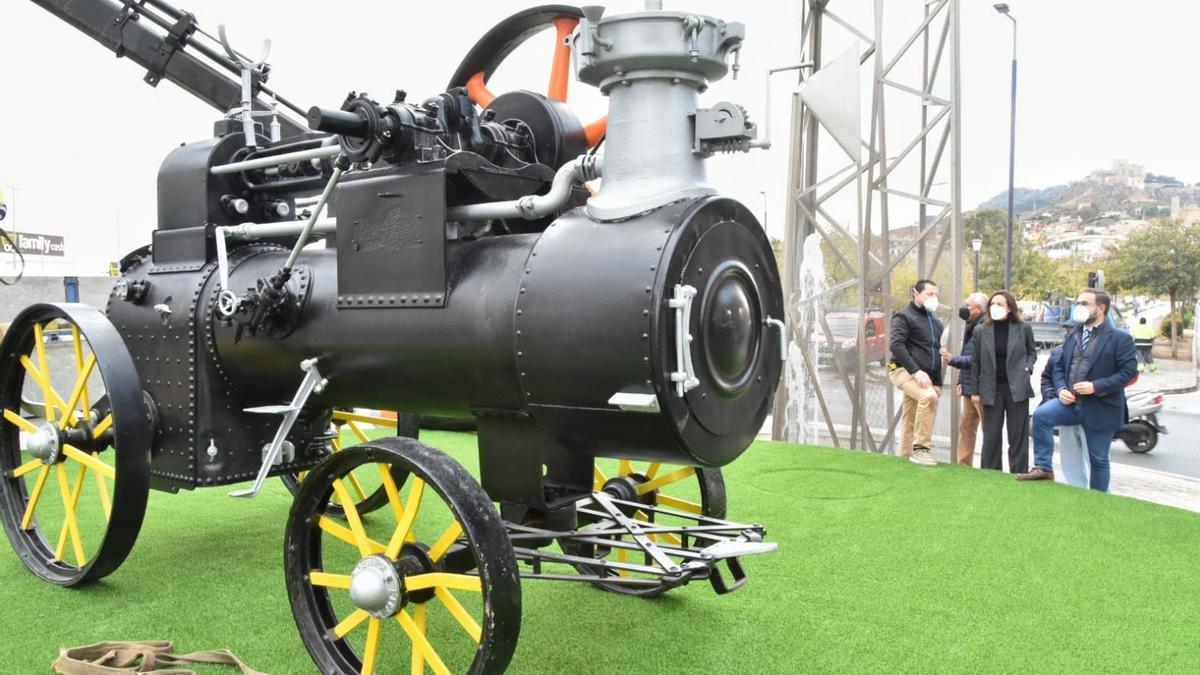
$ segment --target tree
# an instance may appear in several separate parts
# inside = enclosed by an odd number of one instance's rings
[[[1009,289],[1018,299],[1044,300],[1056,291],[1060,291],[1070,285],[1070,277],[1061,261],[1053,260],[1043,252],[1035,249],[1021,226],[1014,222],[1013,261],[1013,288]],[[980,255],[980,290],[987,293],[1004,288],[1004,277],[1007,212],[997,208],[977,210],[967,215],[964,220],[964,238],[968,242],[978,237],[983,242]]]
[[[1168,295],[1171,318],[1172,358],[1177,358],[1177,346],[1179,335],[1177,303],[1194,297],[1200,288],[1200,228],[1196,225],[1184,227],[1177,221],[1158,219],[1149,227],[1132,233],[1123,243],[1113,248],[1107,270],[1107,275],[1115,289],[1146,292],[1151,295]]]

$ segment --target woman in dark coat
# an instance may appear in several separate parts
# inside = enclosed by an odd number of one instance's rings
[[[1011,473],[1024,473],[1028,467],[1029,423],[1029,401],[1034,395],[1031,378],[1037,357],[1032,328],[1024,322],[1015,300],[1009,292],[1001,290],[991,295],[986,322],[976,328],[972,337],[974,358],[971,369],[976,388],[976,397],[983,405],[983,440],[981,468],[1002,470],[1002,430],[1007,426],[1009,469]]]

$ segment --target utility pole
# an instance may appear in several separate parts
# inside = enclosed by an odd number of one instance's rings
[[[1011,73],[1010,124],[1009,180],[1008,187],[1008,215],[1006,232],[1005,271],[1004,288],[1011,291],[1012,283],[1013,236],[1014,228],[1014,184],[1015,162],[1015,122],[1016,100],[1017,64],[1016,50],[1017,26],[1015,18],[1011,15],[1009,6],[1005,3],[998,3],[993,6],[997,11],[1010,19],[1013,25]]]

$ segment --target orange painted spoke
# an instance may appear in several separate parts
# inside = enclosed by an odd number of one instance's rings
[[[482,632],[481,627],[450,591],[444,587],[437,587],[434,594],[446,607],[464,629],[477,643],[481,640]]]
[[[646,474],[647,478],[651,479],[655,478],[661,468],[662,464],[659,462],[655,462],[650,464],[647,470]]]
[[[547,97],[562,102],[566,101],[570,79],[571,47],[566,42],[567,37],[572,33],[578,23],[578,19],[572,18],[560,18],[553,21],[556,31],[556,40],[551,70]]]
[[[484,81],[484,73],[481,71],[470,78],[466,85],[468,96],[471,100],[482,108],[486,108],[495,99],[495,95],[488,89]]]
[[[96,479],[101,504],[104,514],[107,523],[111,518],[112,505],[106,481],[103,475],[98,472],[92,472]],[[94,457],[97,453],[92,453]]]
[[[399,493],[399,490],[392,475],[390,465],[383,463],[378,463],[377,466],[381,476],[382,483],[388,498],[389,503],[398,522],[403,519],[404,509]]]
[[[353,434],[358,438],[360,443],[366,443],[370,441],[370,439],[366,433],[361,429],[355,421],[348,421],[347,423]]]
[[[473,575],[449,573],[434,572],[409,576],[404,581],[405,588],[410,591],[439,587],[469,591],[482,592],[482,585],[481,578]]]
[[[37,428],[35,424],[24,418],[18,413],[8,409],[3,409],[3,415],[4,419],[15,425],[20,429],[29,433],[37,433]]]
[[[338,638],[343,638],[356,628],[370,616],[365,610],[357,609],[335,626],[332,630],[333,634]]]
[[[624,460],[619,460],[619,467],[618,476],[627,476],[633,473],[633,466],[631,461],[622,459]]]
[[[93,431],[93,438],[98,438],[113,425],[113,418],[111,413],[103,418],[95,427]]]
[[[368,625],[368,631],[363,653],[361,675],[371,675],[375,672],[375,668],[378,652],[381,620],[377,618],[371,618]]]
[[[68,457],[80,463],[110,479],[115,479],[115,469],[104,462],[96,456],[91,454],[85,453],[70,445],[63,444],[63,453]]]
[[[346,589],[350,589],[351,577],[348,575],[344,575],[334,574],[317,571],[313,571],[309,574],[311,585],[331,588]]]
[[[598,466],[594,466],[594,474],[595,484],[594,488],[596,491],[600,491],[607,480],[606,476]]]
[[[37,477],[23,516],[21,527],[22,531],[30,529],[32,519],[38,505],[51,469],[49,465],[45,465]]]
[[[417,630],[423,635],[425,634],[426,624],[426,610],[427,606],[424,602],[413,606],[413,623]],[[423,675],[424,671],[424,660],[422,653],[419,649],[415,648],[411,650],[411,675]]]
[[[346,518],[354,538],[354,542],[362,556],[366,557],[372,554],[369,540],[355,504],[347,489],[341,479],[334,479],[333,484],[333,489],[341,501]]]
[[[70,411],[71,415],[67,416],[59,423],[60,430],[67,427],[69,421],[75,412],[75,406],[79,403],[81,395],[86,391],[87,381],[96,362],[94,353],[90,353],[86,361],[81,367],[76,383],[66,404],[66,410]],[[86,416],[86,409],[83,414]]]
[[[642,495],[659,488],[673,483],[695,474],[695,467],[684,467],[653,479],[638,486],[636,490],[637,494]]]
[[[397,621],[412,640],[414,650],[418,650],[437,675],[449,675],[449,670],[426,637],[422,628],[418,626],[405,610],[401,610],[396,616]]]
[[[40,459],[33,459],[23,464],[14,470],[12,474],[14,478],[20,477],[44,465],[43,461]]]
[[[683,511],[698,515],[702,514],[702,508],[701,504],[686,500],[673,497],[667,495],[659,494],[657,498],[658,505]]]
[[[81,373],[84,369],[83,342],[79,329],[77,325],[72,324],[71,328],[73,339],[73,345],[77,370]],[[90,409],[89,399],[87,390],[85,385],[81,398],[82,408],[85,413]],[[87,357],[94,362],[94,352]]]
[[[456,520],[448,527],[435,543],[428,553],[432,561],[436,562],[441,558],[454,543],[463,532],[461,524]]]
[[[85,563],[85,556],[72,502],[72,492],[64,465],[60,463],[55,465],[56,473],[64,507],[64,521],[63,528],[69,533],[78,566],[82,567]],[[56,558],[65,562],[62,550],[56,550]],[[65,548],[65,541],[60,536],[60,549]],[[77,482],[81,485],[81,480]]]
[[[420,478],[414,475],[412,479],[412,485],[410,489],[408,501],[404,508],[404,512],[388,545],[386,553],[387,557],[395,560],[404,543],[409,537],[414,521],[419,510],[425,486],[425,482]]]
[[[318,525],[321,530],[334,537],[352,546],[358,547],[358,543],[353,532],[333,519],[326,516],[321,516],[318,520]],[[368,543],[372,554],[385,552],[386,548],[383,544],[374,540],[368,539]]]

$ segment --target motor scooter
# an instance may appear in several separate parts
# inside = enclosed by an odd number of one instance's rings
[[[1115,437],[1120,440],[1134,453],[1147,453],[1157,445],[1159,435],[1168,433],[1166,427],[1158,422],[1158,416],[1164,405],[1164,395],[1159,390],[1144,388],[1125,390],[1128,414],[1128,421],[1117,432]]]

